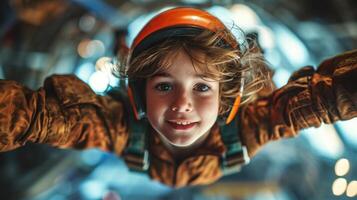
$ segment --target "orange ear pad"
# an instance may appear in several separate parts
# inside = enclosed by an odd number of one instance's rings
[[[180,37],[185,36],[196,35],[198,32],[206,29],[215,32],[226,29],[225,25],[216,17],[205,11],[199,9],[184,7],[179,7],[177,8],[169,9],[157,15],[148,22],[142,29],[138,34],[134,40],[131,47],[131,55],[130,59],[134,58],[140,53],[156,43],[161,41],[169,37]],[[234,103],[233,108],[228,116],[227,122],[229,123],[234,117],[237,112],[239,106],[240,100],[240,96],[237,97]],[[233,48],[237,48],[238,45],[236,41],[232,41],[227,39],[226,42]],[[135,90],[129,93],[131,93],[132,98],[129,99],[132,101],[136,101]],[[143,108],[133,108],[133,110],[140,110]],[[132,105],[137,105],[139,103],[131,102]]]

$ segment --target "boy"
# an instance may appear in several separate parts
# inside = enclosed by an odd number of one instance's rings
[[[233,35],[217,18],[201,10],[190,8],[175,8],[157,15],[143,28],[134,41],[126,64],[118,69],[122,80],[121,88],[109,91],[107,96],[96,96],[88,86],[73,76],[51,76],[44,82],[44,87],[34,92],[12,81],[0,80],[0,150],[5,151],[17,148],[29,142],[44,143],[61,148],[98,148],[124,157],[130,167],[145,171],[154,179],[175,187],[211,183],[231,169],[237,169],[240,165],[249,161],[249,156],[253,156],[263,144],[271,140],[287,137],[295,136],[300,129],[352,118],[357,115],[356,102],[357,51],[352,51],[323,62],[316,71],[311,67],[306,67],[293,74],[287,85],[275,91],[269,96],[255,99],[260,89],[270,83],[269,75],[266,71],[263,56],[253,47],[245,47],[237,43]]]

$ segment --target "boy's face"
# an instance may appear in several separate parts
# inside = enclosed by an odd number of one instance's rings
[[[147,113],[148,119],[153,128],[157,131],[164,142],[179,147],[187,147],[193,144],[201,138],[207,135],[217,118],[219,110],[219,82],[208,78],[204,78],[204,74],[199,71],[197,66],[195,71],[193,64],[189,56],[181,50],[174,58],[169,69],[148,79],[146,86],[146,97]]]

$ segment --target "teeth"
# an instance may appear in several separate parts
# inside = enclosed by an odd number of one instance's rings
[[[191,124],[191,122],[187,122],[183,121],[184,122],[174,122],[177,124],[182,125],[186,125]]]

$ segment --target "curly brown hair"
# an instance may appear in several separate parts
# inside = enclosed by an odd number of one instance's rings
[[[219,115],[225,115],[231,108],[234,100],[240,92],[241,79],[243,78],[244,82],[244,88],[241,105],[246,103],[257,97],[257,94],[262,88],[271,87],[272,83],[269,71],[267,67],[267,63],[264,58],[255,41],[246,42],[250,39],[246,38],[244,44],[239,44],[240,48],[232,48],[232,41],[237,41],[231,31],[227,29],[219,32],[212,32],[207,30],[203,30],[198,34],[193,36],[168,38],[155,45],[143,51],[133,58],[129,57],[123,66],[128,66],[117,70],[122,74],[126,75],[132,80],[144,80],[170,67],[170,60],[174,58],[177,52],[183,50],[191,59],[194,67],[205,74],[209,78],[219,81],[221,102],[220,106]]]

